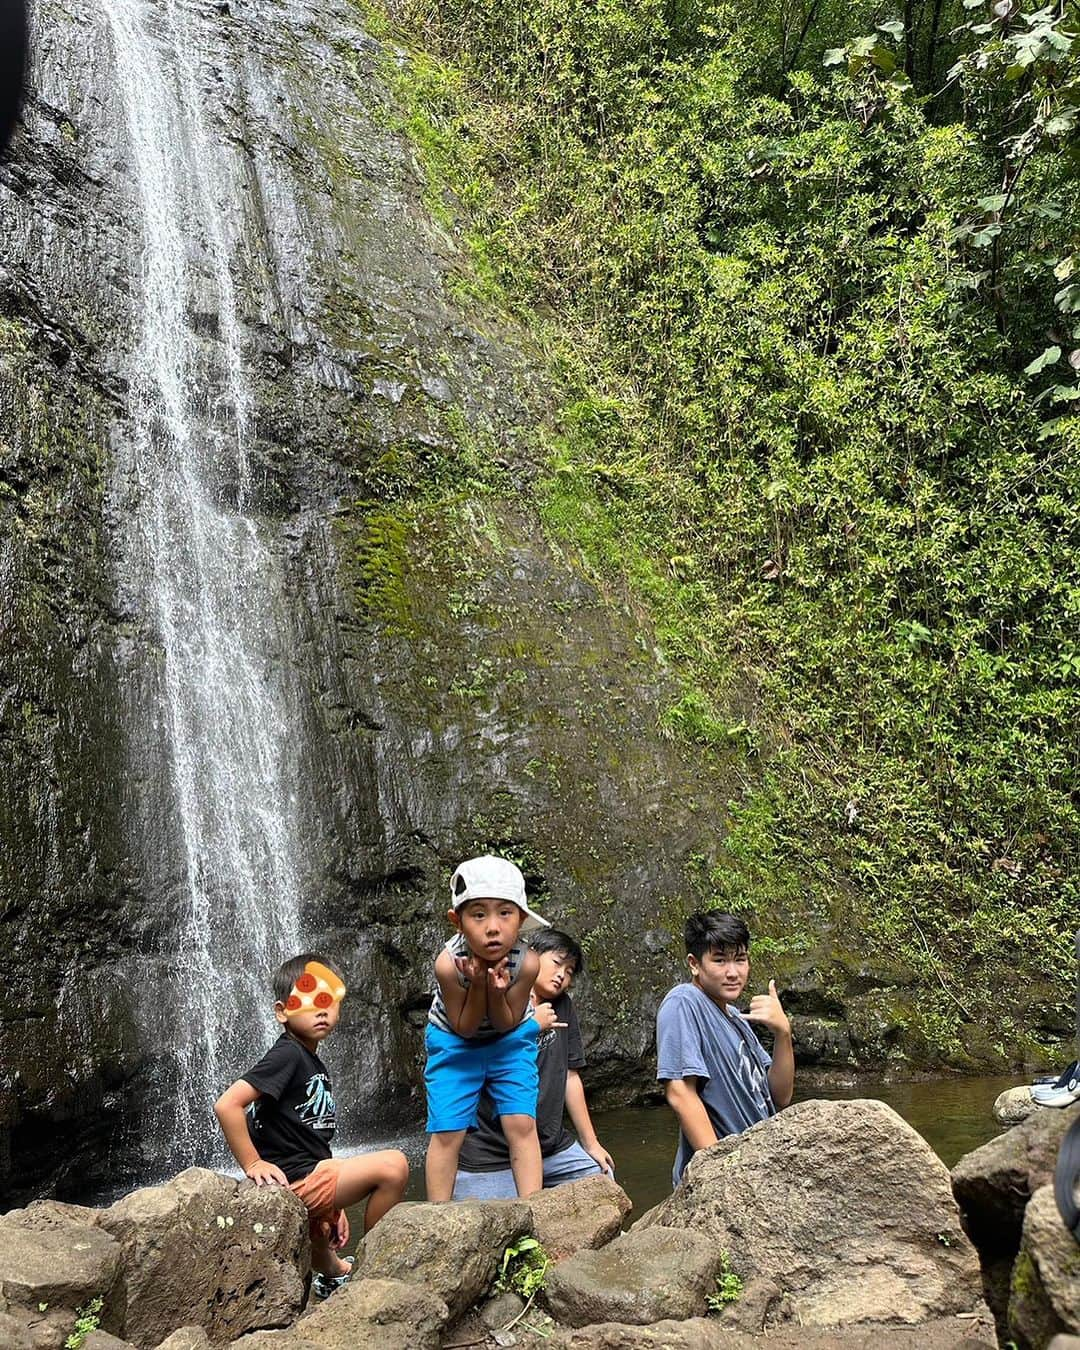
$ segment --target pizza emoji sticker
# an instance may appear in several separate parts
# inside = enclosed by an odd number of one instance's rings
[[[285,1016],[289,1016],[327,1009],[342,1000],[347,990],[339,976],[319,962],[307,962],[303,972],[297,979],[284,1006]]]

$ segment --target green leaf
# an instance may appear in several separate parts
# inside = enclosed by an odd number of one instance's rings
[[[1031,376],[1038,374],[1049,365],[1056,363],[1061,357],[1061,346],[1053,345],[1046,348],[1041,355],[1033,360],[1024,370],[1024,374]]]
[[[898,41],[903,37],[904,31],[904,24],[899,20],[894,19],[880,23],[876,25],[877,30]]]
[[[1008,199],[1007,194],[995,194],[977,199],[977,205],[986,212],[995,212],[1000,211]]]

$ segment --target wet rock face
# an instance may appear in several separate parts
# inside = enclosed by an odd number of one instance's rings
[[[463,263],[422,205],[422,185],[374,74],[379,54],[345,0],[281,7],[252,2],[190,7],[199,38],[194,75],[218,147],[244,360],[253,388],[255,439],[249,450],[252,507],[285,572],[284,619],[305,700],[294,729],[303,844],[298,902],[307,941],[328,946],[347,968],[352,996],[331,1053],[344,1137],[370,1135],[380,1114],[415,1119],[423,1016],[450,868],[462,855],[489,847],[514,852],[553,918],[593,941],[589,956],[604,997],[584,1000],[587,1039],[611,1084],[641,1074],[657,996],[673,979],[665,913],[686,893],[685,859],[712,850],[721,808],[693,762],[657,734],[657,712],[672,691],[633,615],[619,614],[548,544],[527,499],[535,431],[551,398],[519,339],[477,324],[449,297],[446,278]],[[138,485],[119,473],[116,449],[129,421],[141,227],[132,189],[132,152],[113,87],[115,59],[101,8],[78,0],[46,0],[39,8],[27,122],[0,169],[0,227],[9,246],[0,291],[0,570],[5,600],[0,657],[0,955],[26,972],[19,1003],[0,1014],[0,1205],[51,1187],[71,1196],[168,1168],[173,1046],[185,1033],[183,999],[170,978],[185,901],[185,866],[162,703],[162,650],[123,555],[124,527]],[[193,227],[187,241],[198,278],[190,319],[209,389],[226,358],[206,239]],[[223,462],[218,487],[226,504],[238,488]],[[449,498],[430,489],[447,474],[456,485]]]
[[[421,1035],[452,865],[474,851],[506,851],[519,860],[548,917],[588,941],[588,972],[578,987],[591,1086],[633,1094],[648,1080],[657,1001],[684,969],[674,933],[695,899],[688,863],[710,869],[730,793],[720,770],[660,735],[658,714],[678,696],[640,614],[597,589],[549,542],[529,492],[541,457],[537,434],[554,400],[522,336],[480,319],[452,296],[466,262],[423,205],[424,186],[376,74],[382,56],[349,0],[238,0],[186,4],[193,86],[214,151],[215,180],[252,415],[247,506],[279,569],[282,649],[266,654],[269,671],[287,663],[302,694],[289,735],[301,843],[296,900],[305,944],[328,948],[345,968],[351,993],[328,1055],[339,1105],[339,1143],[420,1118]],[[139,597],[124,532],[141,487],[120,452],[131,436],[142,228],[105,9],[90,0],[41,0],[25,125],[0,167],[0,591],[0,959],[21,970],[20,998],[0,1011],[0,1206],[49,1190],[75,1197],[209,1158],[215,1127],[207,1108],[205,1138],[175,1139],[176,1045],[187,1033],[190,992],[174,979],[189,889],[163,698],[163,645]],[[194,281],[188,307],[206,438],[226,441],[214,396],[228,364],[227,325],[207,230],[196,221],[183,234]],[[846,989],[867,1002],[848,1035],[835,1021],[847,1011],[807,985],[805,1049],[822,1059],[885,1055],[899,1024],[876,975],[852,973]],[[239,501],[238,468],[225,456],[213,471],[222,506]],[[237,1077],[263,1052],[262,1028],[252,1028],[251,1056],[228,1070]]]

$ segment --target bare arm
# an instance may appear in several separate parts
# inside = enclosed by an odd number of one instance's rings
[[[487,977],[487,1011],[493,1027],[501,1032],[513,1029],[521,1020],[539,969],[539,956],[531,949],[527,949],[523,954],[516,979],[509,985],[505,959],[488,968]]]
[[[668,1079],[665,1084],[665,1097],[678,1119],[682,1131],[693,1150],[705,1148],[718,1142],[718,1137],[697,1089],[697,1078]]]
[[[565,1105],[582,1147],[605,1171],[614,1173],[614,1164],[611,1157],[599,1142],[591,1120],[586,1100],[584,1086],[579,1073],[576,1069],[568,1069],[565,1093]]]
[[[259,1185],[275,1183],[288,1186],[287,1178],[277,1166],[261,1159],[249,1135],[246,1118],[246,1108],[261,1097],[262,1093],[242,1078],[233,1083],[215,1103],[214,1110],[232,1154],[244,1173]]]
[[[775,1032],[772,1056],[772,1063],[767,1074],[771,1096],[776,1107],[780,1110],[790,1104],[793,1096],[795,1069],[792,1035],[789,1029],[787,1032]]]

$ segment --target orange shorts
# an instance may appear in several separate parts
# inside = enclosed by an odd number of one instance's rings
[[[321,1160],[307,1176],[291,1184],[290,1189],[304,1202],[309,1214],[311,1237],[328,1236],[337,1224],[342,1211],[336,1206],[336,1194],[341,1164],[340,1159]]]

